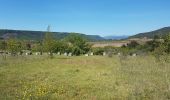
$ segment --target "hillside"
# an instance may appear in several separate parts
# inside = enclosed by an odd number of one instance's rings
[[[137,34],[129,37],[130,38],[142,38],[146,37],[149,38],[153,38],[155,35],[162,36],[167,34],[170,33],[170,27],[165,27],[154,31],[142,33]]]
[[[26,40],[38,40],[42,39],[45,33],[44,31],[33,31],[17,30],[12,30],[4,29],[0,29],[0,37],[1,39],[5,39],[10,37],[13,36],[11,37],[16,37],[17,39]],[[97,35],[87,35],[79,33],[75,33],[78,34],[83,37],[90,41],[100,41],[105,39]],[[64,32],[52,32],[55,38],[58,39],[62,39],[69,35],[69,34],[73,34],[74,33]]]
[[[128,36],[123,35],[121,36],[106,36],[103,38],[113,40],[118,40],[128,38]]]

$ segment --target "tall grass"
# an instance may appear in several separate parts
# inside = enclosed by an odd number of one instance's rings
[[[84,56],[76,57],[69,57],[57,56],[53,59],[49,59],[45,56],[21,56],[16,57],[7,57],[7,60],[0,59],[0,99],[10,100],[17,99],[37,99],[41,100],[45,99],[70,100],[74,99],[75,100],[112,100],[149,100],[166,100],[170,99],[170,63],[166,62],[157,61],[153,56],[147,56],[127,57],[124,59],[120,58],[122,57],[114,56],[112,58],[99,56],[82,57]]]

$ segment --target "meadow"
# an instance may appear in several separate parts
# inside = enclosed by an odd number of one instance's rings
[[[154,57],[150,55],[145,56],[141,56],[131,57],[133,56],[125,57],[114,56],[111,58],[104,56],[91,56],[87,57],[83,56],[71,57],[60,56],[56,56],[52,59],[50,59],[46,56],[23,56],[13,57],[9,56],[5,61],[0,55],[0,100],[170,100],[170,63],[161,61],[159,61]]]

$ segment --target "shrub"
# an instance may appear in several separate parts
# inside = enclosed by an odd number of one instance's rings
[[[126,47],[131,48],[135,48],[140,45],[137,41],[132,41],[126,45],[128,46]]]
[[[170,33],[167,35],[166,35],[163,37],[164,43],[163,42],[164,48],[166,53],[170,53]]]
[[[96,55],[103,55],[104,49],[105,48],[95,47],[97,48],[93,48],[92,50],[95,56]]]
[[[22,43],[19,41],[15,39],[9,39],[7,42],[7,50],[12,53],[10,54],[14,56],[18,53],[16,52],[21,52],[22,48]]]

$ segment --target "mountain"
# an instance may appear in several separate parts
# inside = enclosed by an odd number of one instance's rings
[[[6,39],[10,37],[16,37],[17,39],[26,40],[41,40],[44,36],[46,32],[44,31],[33,31],[17,30],[12,30],[4,29],[0,29],[0,39]],[[87,35],[79,33],[75,33],[73,34],[77,34],[81,36],[90,41],[100,41],[105,39],[97,35]],[[74,33],[64,32],[52,32],[55,38],[58,39],[62,39],[71,34],[72,34]]]
[[[122,36],[105,36],[104,39],[105,39],[118,40],[127,38],[129,37],[124,35]]]
[[[153,38],[156,34],[158,36],[162,36],[170,33],[170,27],[165,27],[154,31],[142,33],[137,34],[129,37],[130,38],[142,38],[146,37],[149,38]]]

